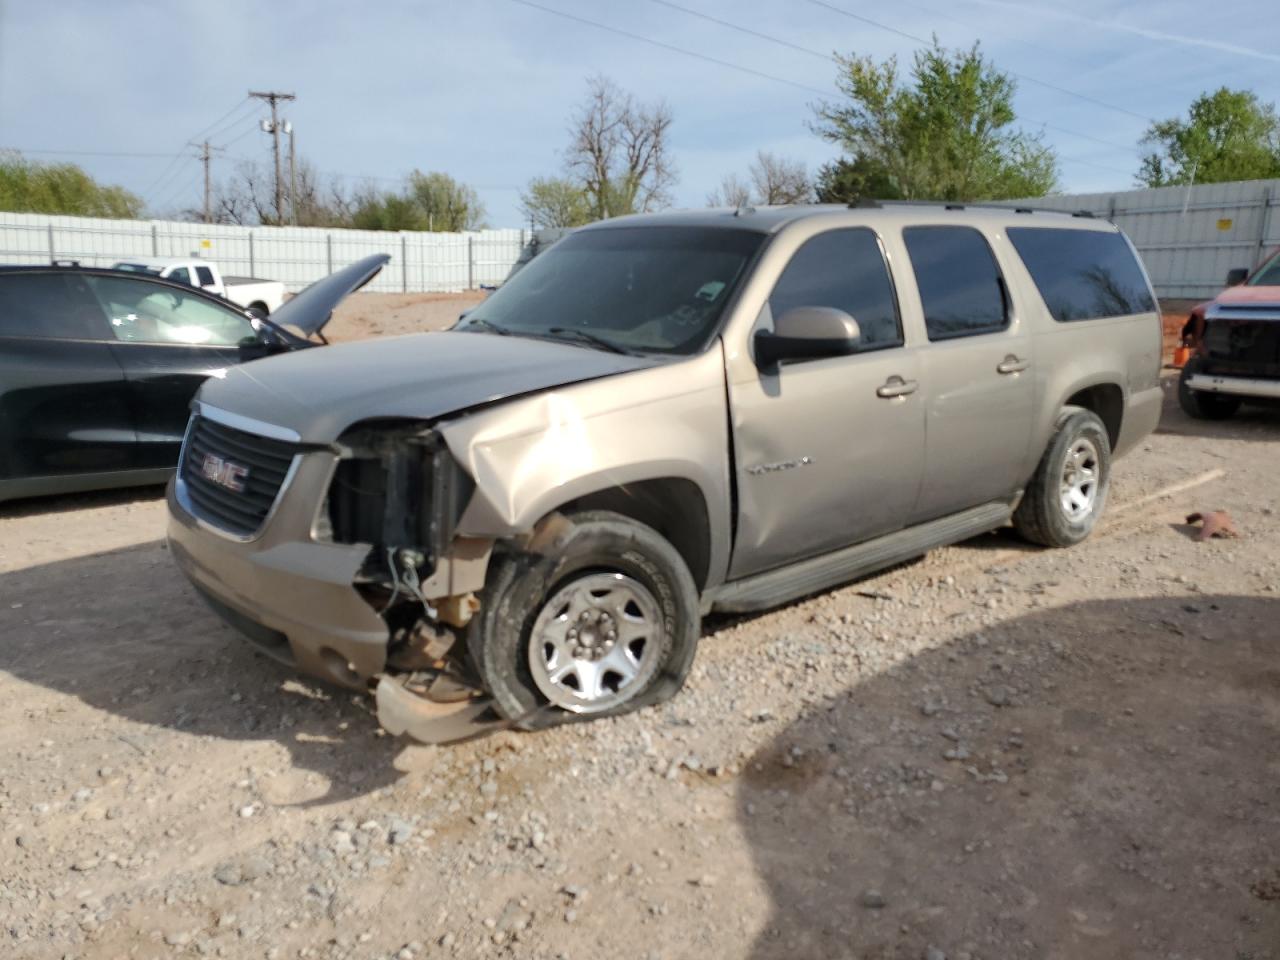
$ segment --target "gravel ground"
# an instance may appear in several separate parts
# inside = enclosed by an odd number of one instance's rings
[[[19,958],[153,958],[684,957],[1047,958],[1280,958],[1280,489],[1280,415],[1249,411],[1225,425],[1190,422],[1170,404],[1161,431],[1117,466],[1108,518],[1093,539],[1071,551],[1034,551],[1002,532],[933,553],[921,561],[759,616],[709,621],[689,686],[669,704],[628,717],[527,735],[504,733],[462,746],[425,748],[379,734],[367,700],[313,684],[256,655],[199,603],[167,558],[157,490],[126,491],[0,506],[0,956]],[[457,302],[398,303],[376,311],[370,297],[342,321],[355,336],[456,315]],[[1180,520],[1189,511],[1222,508],[1236,517],[1243,539],[1196,543]]]

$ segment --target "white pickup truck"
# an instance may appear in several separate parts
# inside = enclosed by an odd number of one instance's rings
[[[200,259],[135,258],[114,262],[113,269],[145,273],[192,285],[224,297],[258,315],[265,317],[277,310],[284,301],[285,287],[282,282],[254,278],[222,275],[215,263]]]

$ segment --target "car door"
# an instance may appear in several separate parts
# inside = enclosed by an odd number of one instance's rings
[[[218,375],[228,367],[265,354],[268,349],[247,317],[195,291],[140,277],[100,274],[89,277],[89,283],[107,315],[114,340],[110,348],[124,371],[138,444],[138,460],[149,468],[166,468],[176,465],[193,395],[206,378]]]
[[[924,457],[924,408],[918,395],[919,361],[916,348],[904,344],[900,312],[880,238],[872,230],[860,227],[825,231],[808,239],[796,250],[776,282],[754,329],[772,329],[772,319],[796,307],[833,307],[849,313],[859,323],[861,348],[856,354],[780,363],[776,368],[757,370],[754,378],[731,377],[729,387],[738,509],[734,552],[729,575],[733,580],[902,528],[914,509]]]
[[[21,497],[46,492],[46,478],[79,478],[133,468],[135,440],[124,373],[109,349],[106,320],[81,275],[72,270],[0,271],[0,493]]]
[[[921,381],[926,411],[926,446],[924,476],[914,520],[922,522],[985,503],[1009,499],[1027,479],[1023,474],[1031,438],[1034,410],[1033,342],[1026,323],[1017,313],[992,248],[984,234],[971,226],[926,225],[903,228],[903,239],[914,276],[930,345],[921,352]]]

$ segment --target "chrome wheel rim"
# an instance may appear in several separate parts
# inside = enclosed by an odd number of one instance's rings
[[[534,621],[528,647],[529,668],[538,690],[552,703],[574,713],[596,713],[616,707],[646,688],[659,667],[665,637],[659,604],[646,586],[620,573],[591,573],[564,584],[543,606]]]
[[[1060,487],[1060,503],[1064,514],[1069,521],[1077,522],[1086,518],[1092,513],[1097,502],[1100,479],[1100,456],[1096,445],[1089,439],[1080,436],[1069,447],[1064,463]]]

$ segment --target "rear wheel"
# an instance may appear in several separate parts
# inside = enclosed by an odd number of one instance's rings
[[[1095,413],[1079,407],[1066,407],[1060,416],[1055,433],[1014,515],[1014,524],[1021,535],[1032,542],[1051,547],[1071,546],[1087,538],[1103,511],[1109,486],[1111,447],[1106,427]]]
[[[471,657],[499,712],[529,728],[547,726],[573,718],[616,715],[665,700],[680,688],[692,663],[700,625],[697,587],[679,553],[653,529],[612,512],[598,511],[569,517],[564,530],[541,555],[514,553],[495,558],[481,614],[474,620],[467,640]]]
[[[1228,419],[1238,411],[1242,401],[1237,397],[1206,392],[1193,389],[1189,385],[1189,378],[1201,372],[1201,364],[1198,358],[1193,358],[1184,365],[1178,384],[1178,397],[1180,406],[1187,415],[1196,419],[1219,420]]]

